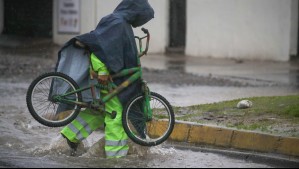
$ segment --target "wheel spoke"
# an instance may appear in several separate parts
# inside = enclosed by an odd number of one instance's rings
[[[29,111],[36,120],[45,125],[51,127],[59,127],[65,125],[75,118],[80,111],[80,107],[76,105],[68,105],[57,102],[52,98],[54,97],[77,89],[78,85],[68,76],[58,72],[52,72],[54,73],[49,73],[42,75],[32,82],[28,90],[26,100],[27,100],[27,104]],[[82,97],[80,92],[78,92],[66,97],[66,99],[77,101],[81,101]]]
[[[144,114],[144,108],[145,104],[143,95],[140,95],[131,100],[126,108],[125,108],[123,120],[124,128],[129,137],[135,142],[139,144],[147,146],[151,146],[160,144],[166,140],[172,132],[174,124],[174,114],[172,109],[169,103],[166,99],[159,95],[153,92],[150,97],[150,109],[152,110],[152,114],[150,115],[150,119],[148,119],[148,115]],[[135,134],[129,134],[133,132]]]

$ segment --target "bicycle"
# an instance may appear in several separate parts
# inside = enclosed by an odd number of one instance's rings
[[[112,75],[112,79],[125,76],[130,76],[127,80],[118,86],[116,86],[112,81],[105,85],[98,83],[89,85],[80,89],[78,85],[72,78],[65,74],[58,72],[52,72],[43,74],[36,78],[29,86],[26,97],[26,102],[30,113],[36,121],[44,125],[50,127],[61,127],[66,125],[73,121],[78,115],[82,108],[89,108],[110,115],[113,120],[116,116],[116,111],[108,112],[105,111],[105,103],[123,90],[132,83],[139,79],[142,83],[142,92],[129,100],[122,113],[122,121],[123,127],[128,137],[136,143],[145,146],[155,146],[160,144],[167,140],[173,130],[175,122],[174,112],[171,105],[164,97],[157,93],[151,92],[142,77],[142,71],[140,59],[142,56],[146,55],[149,47],[150,35],[149,31],[143,27],[142,30],[147,36],[141,37],[135,36],[139,44],[139,53],[137,57],[138,61],[138,67],[123,70],[116,74]],[[88,102],[82,101],[82,91],[91,90],[92,96],[92,101]],[[95,88],[104,89],[110,92],[102,98],[96,99]],[[59,111],[59,106],[68,106],[68,111]],[[144,51],[142,48],[142,42],[146,37],[146,47]],[[68,86],[61,89],[54,86],[64,86]],[[91,72],[89,77],[92,78]]]

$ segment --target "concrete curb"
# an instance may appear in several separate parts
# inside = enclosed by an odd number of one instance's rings
[[[226,148],[231,148],[243,150],[250,150],[259,152],[270,153],[276,153],[291,156],[299,157],[299,138],[287,137],[276,136],[268,134],[237,130],[219,127],[213,126],[202,125],[193,123],[183,122],[177,121],[174,128],[173,132],[170,136],[170,140],[178,142],[182,142],[195,144],[204,145],[216,146]]]
[[[298,158],[294,157],[295,158],[285,157],[284,155],[280,155],[267,153],[254,152],[242,151],[234,149],[229,149],[225,148],[221,149],[222,148],[217,147],[195,146],[192,144],[180,142],[168,142],[168,145],[164,147],[173,147],[177,149],[186,150],[190,150],[194,152],[212,153],[227,156],[231,158],[239,159],[252,162],[265,164],[275,168],[298,168],[299,164],[299,162]]]

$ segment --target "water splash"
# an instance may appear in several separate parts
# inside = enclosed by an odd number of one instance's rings
[[[171,155],[177,153],[177,150],[172,147],[168,148],[165,148],[161,145],[157,145],[159,146],[152,147],[149,149],[149,153],[151,154],[166,155]]]

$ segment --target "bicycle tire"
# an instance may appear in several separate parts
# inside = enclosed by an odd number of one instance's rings
[[[167,140],[172,132],[174,127],[175,121],[174,113],[172,107],[168,101],[164,97],[157,93],[151,92],[150,95],[150,104],[152,112],[151,120],[145,118],[144,114],[141,110],[140,112],[142,103],[144,99],[144,95],[140,94],[132,98],[127,104],[123,112],[122,119],[123,127],[126,133],[131,140],[136,143],[143,146],[155,146],[160,144]],[[154,107],[159,106],[161,107]]]
[[[77,117],[81,109],[81,107],[77,105],[66,104],[58,102],[53,100],[53,96],[60,94],[64,94],[63,89],[69,92],[79,89],[78,84],[69,76],[59,72],[52,72],[46,73],[41,75],[34,80],[30,85],[27,92],[26,97],[26,101],[28,109],[33,118],[43,125],[50,127],[61,127],[67,125]],[[77,92],[68,98],[81,102],[82,100],[82,96],[81,92]],[[65,84],[64,88],[63,88],[61,84]],[[56,84],[56,88],[54,87]],[[66,85],[70,85],[66,87]]]

